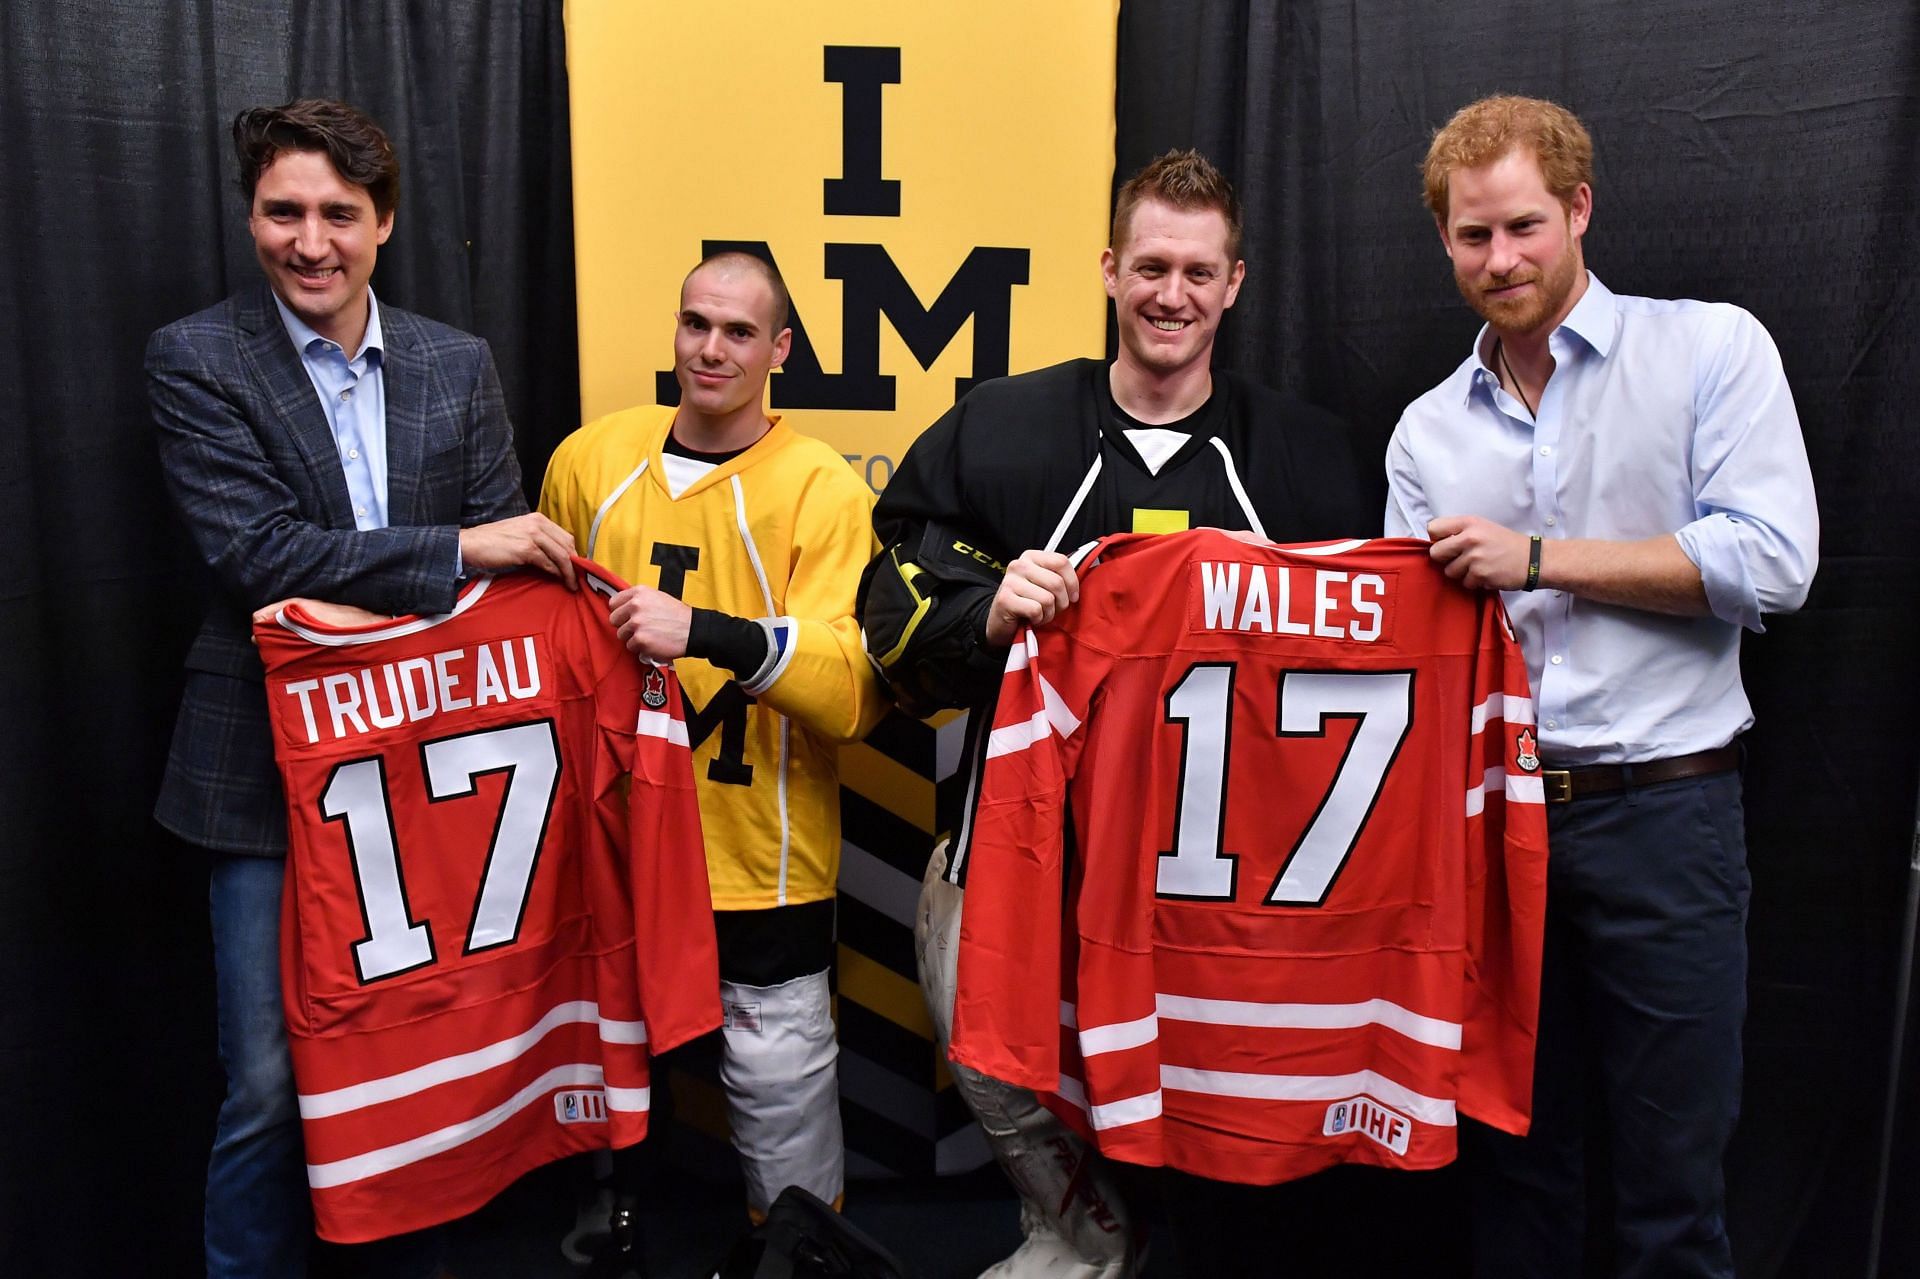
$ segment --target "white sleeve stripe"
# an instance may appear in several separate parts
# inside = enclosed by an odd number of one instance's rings
[[[633,1021],[613,1020],[602,1018],[599,1022],[600,1037],[603,1042],[614,1044],[644,1044],[648,1042],[648,1035],[644,1021]]]
[[[1498,789],[1504,792],[1505,786],[1504,780],[1506,775],[1504,767],[1497,766],[1486,770],[1480,783],[1466,792],[1465,801],[1466,816],[1480,815],[1484,810],[1486,792],[1490,789]]]
[[[1473,816],[1481,814],[1484,810],[1486,793],[1499,790],[1511,802],[1545,805],[1544,784],[1540,776],[1507,772],[1503,767],[1496,766],[1487,770],[1480,785],[1468,790],[1466,794],[1466,815]]]
[[[989,760],[1028,749],[1036,742],[1045,738],[1049,731],[1045,709],[1034,713],[1028,720],[994,729],[990,734],[986,755]]]
[[[1364,1093],[1422,1122],[1450,1127],[1458,1123],[1454,1101],[1424,1095],[1370,1070],[1327,1076],[1260,1074],[1203,1070],[1162,1064],[1160,1072],[1163,1090],[1265,1100],[1290,1101],[1339,1101]]]
[[[1273,1003],[1221,1000],[1162,994],[1156,996],[1158,1017],[1163,1020],[1264,1029],[1349,1029],[1379,1024],[1415,1041],[1444,1049],[1459,1050],[1463,1031],[1461,1023],[1421,1015],[1389,1000],[1377,998],[1353,1003]]]
[[[1114,1102],[1088,1107],[1089,1121],[1095,1129],[1102,1131],[1156,1119],[1162,1114],[1163,1104],[1162,1092],[1157,1091]]]
[[[1471,732],[1475,735],[1482,733],[1490,720],[1503,720],[1507,723],[1529,725],[1536,723],[1534,707],[1530,698],[1494,693],[1472,711]]]
[[[1036,676],[1048,724],[1063,738],[1070,737],[1081,727],[1081,721],[1070,709],[1052,684],[1043,676]]]
[[[1154,1042],[1158,1039],[1158,1016],[1150,1015],[1129,1022],[1108,1024],[1083,1030],[1078,1036],[1082,1057],[1089,1058],[1112,1052],[1123,1051]]]
[[[445,1083],[468,1078],[517,1060],[548,1034],[559,1027],[577,1023],[598,1023],[602,1040],[612,1043],[646,1043],[644,1022],[601,1020],[596,1003],[582,1000],[557,1004],[525,1031],[468,1052],[445,1057],[402,1072],[319,1093],[298,1095],[298,1110],[304,1119],[319,1119],[406,1097]]]
[[[1162,1092],[1156,1091],[1100,1105],[1089,1106],[1082,1082],[1063,1074],[1058,1081],[1056,1092],[1060,1098],[1086,1113],[1093,1128],[1102,1131],[1158,1118],[1162,1112]]]
[[[1483,702],[1473,708],[1471,715],[1471,735],[1478,735],[1483,732],[1489,720],[1502,718],[1504,707],[1504,694],[1496,693],[1491,695]]]
[[[646,1113],[650,1108],[650,1088],[629,1088],[605,1087],[605,1095],[609,1110],[633,1113]]]
[[[638,713],[635,731],[637,735],[664,739],[676,745],[689,747],[689,738],[685,722],[664,711],[643,710]]]
[[[310,1188],[318,1190],[348,1184],[416,1163],[481,1137],[554,1090],[562,1088],[601,1088],[604,1082],[602,1067],[587,1063],[567,1063],[544,1072],[499,1105],[478,1116],[396,1144],[327,1163],[306,1165]]]
[[[1004,673],[1009,674],[1026,669],[1030,663],[1037,655],[1037,636],[1031,627],[1022,630],[1010,646]]]
[[[1035,712],[1026,720],[993,729],[988,737],[986,756],[988,760],[1025,750],[1053,733],[1064,739],[1073,735],[1081,726],[1081,722],[1066,705],[1064,700],[1044,677],[1036,676],[1043,703],[1042,709]]]
[[[1083,544],[1068,556],[1070,565],[1078,570],[1091,552],[1099,545],[1099,538]]]

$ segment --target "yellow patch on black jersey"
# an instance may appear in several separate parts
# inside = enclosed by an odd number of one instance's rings
[[[1144,508],[1135,507],[1133,511],[1131,531],[1135,533],[1148,533],[1159,534],[1187,531],[1190,526],[1190,512],[1183,510]]]

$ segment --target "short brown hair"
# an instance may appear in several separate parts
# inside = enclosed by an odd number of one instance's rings
[[[251,107],[240,112],[233,121],[232,137],[240,169],[240,188],[251,206],[260,176],[283,150],[324,153],[342,180],[365,188],[380,219],[384,220],[397,206],[400,184],[398,161],[388,136],[375,121],[349,104],[329,99],[300,99],[275,107]]]
[[[1225,176],[1196,149],[1170,150],[1152,161],[1123,184],[1116,198],[1109,247],[1117,253],[1124,242],[1135,206],[1146,200],[1154,200],[1181,210],[1218,210],[1227,224],[1229,261],[1238,261],[1242,227],[1240,203],[1232,186]]]
[[[681,290],[684,297],[686,284],[698,272],[711,266],[719,266],[730,271],[744,270],[757,275],[768,285],[773,300],[771,337],[788,327],[791,317],[790,294],[778,269],[771,261],[756,254],[741,249],[727,249],[708,253],[683,279]]]
[[[1443,222],[1448,214],[1450,172],[1459,168],[1477,168],[1498,160],[1517,147],[1524,147],[1536,157],[1548,190],[1565,206],[1570,205],[1578,186],[1593,181],[1591,137],[1578,118],[1565,108],[1545,99],[1501,95],[1482,98],[1460,109],[1434,136],[1422,166],[1425,204]]]

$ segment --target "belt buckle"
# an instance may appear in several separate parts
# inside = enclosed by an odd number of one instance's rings
[[[1541,772],[1545,802],[1553,804],[1570,802],[1573,797],[1573,790],[1571,782],[1571,771],[1564,769],[1546,769]]]

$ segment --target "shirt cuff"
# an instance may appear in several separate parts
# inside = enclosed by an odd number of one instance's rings
[[[1686,526],[1674,534],[1682,550],[1699,570],[1710,609],[1715,617],[1757,633],[1764,633],[1758,588],[1750,571],[1743,549],[1738,521],[1724,513],[1715,513]]]

